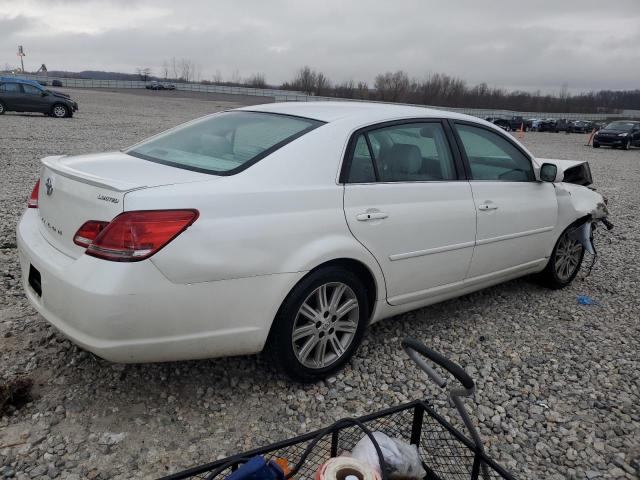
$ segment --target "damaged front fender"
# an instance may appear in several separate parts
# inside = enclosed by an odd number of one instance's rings
[[[609,214],[606,202],[603,196],[592,189],[574,184],[566,183],[558,183],[553,185],[555,185],[559,208],[559,213],[565,224],[573,225],[573,227],[569,232],[569,236],[582,244],[586,251],[593,255],[596,253],[593,243],[593,224],[601,220],[610,230],[613,226],[606,218]]]

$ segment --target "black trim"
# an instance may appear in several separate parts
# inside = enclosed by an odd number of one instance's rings
[[[400,125],[422,123],[440,123],[444,131],[456,174],[457,179],[447,180],[434,180],[395,182],[388,183],[420,183],[467,180],[459,169],[461,165],[461,160],[455,156],[460,154],[453,147],[451,135],[447,132],[446,123],[446,119],[430,117],[426,118],[422,117],[417,118],[407,118],[399,120],[387,121],[369,125],[358,129],[353,132],[349,140],[342,163],[339,178],[339,183],[344,184],[353,184],[348,179],[350,169],[355,149],[359,135],[364,134],[367,142],[376,174],[376,183],[380,182],[376,163],[368,136],[368,132]]]
[[[232,113],[248,113],[289,117],[306,120],[315,123],[308,127],[276,144],[253,157],[237,167],[226,171],[217,171],[193,166],[185,165],[181,163],[164,160],[129,150],[123,152],[134,157],[169,166],[211,175],[220,176],[230,176],[245,170],[276,151],[281,148],[313,130],[327,123],[323,121],[299,116],[286,114],[245,110],[235,110],[231,111],[220,112],[225,114]]]
[[[465,120],[449,119],[448,121],[454,137],[456,141],[458,149],[462,159],[468,180],[473,182],[470,165],[464,146],[456,127],[456,124],[466,125],[488,131],[502,137],[520,152],[525,158],[529,160],[534,176],[534,180],[523,182],[510,182],[513,183],[526,183],[539,182],[535,177],[535,169],[533,160],[529,154],[523,150],[521,146],[508,134],[500,129],[495,129],[482,124],[477,123]],[[497,180],[484,180],[487,181],[493,181],[509,183],[509,181]]]

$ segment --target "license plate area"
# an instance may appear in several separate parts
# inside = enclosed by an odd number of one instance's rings
[[[30,287],[34,290],[36,294],[40,297],[42,296],[41,273],[32,265],[30,265],[29,270],[28,282]]]

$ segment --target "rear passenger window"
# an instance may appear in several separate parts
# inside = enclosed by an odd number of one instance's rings
[[[404,124],[372,130],[359,135],[356,141],[347,181],[351,183],[392,182],[431,181],[456,180],[457,176],[448,142],[442,125],[438,122],[421,122],[417,123]]]
[[[2,91],[7,92],[21,92],[19,84],[15,83],[4,83],[6,84],[2,84]]]
[[[531,162],[524,154],[509,141],[498,134],[482,128],[457,123],[456,127],[468,159],[473,180],[502,181],[521,182],[536,181]]]
[[[355,145],[348,178],[348,183],[371,183],[376,181],[376,177],[373,162],[365,136],[362,134],[359,135]]]

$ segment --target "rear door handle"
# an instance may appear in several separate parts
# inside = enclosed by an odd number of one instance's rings
[[[386,219],[388,216],[388,214],[383,212],[375,211],[373,212],[366,212],[356,215],[356,219],[359,221],[364,221],[377,220]]]
[[[498,209],[498,206],[492,203],[483,203],[485,204],[480,204],[478,207],[479,210],[485,211],[494,210]]]

